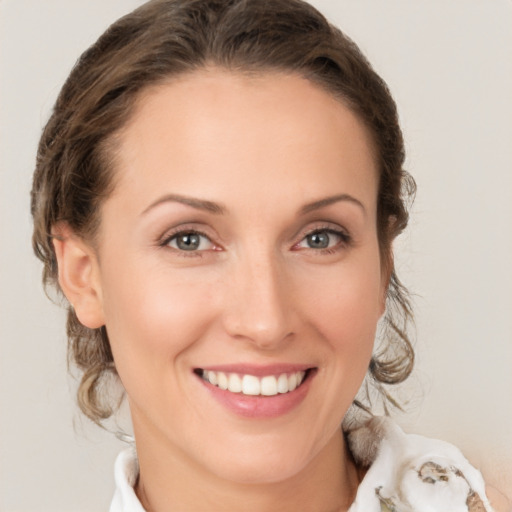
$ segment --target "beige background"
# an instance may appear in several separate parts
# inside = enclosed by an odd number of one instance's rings
[[[508,0],[317,0],[312,2],[357,41],[390,86],[399,106],[408,149],[407,167],[417,179],[419,190],[409,232],[397,244],[397,264],[403,280],[414,291],[417,320],[418,368],[404,396],[410,398],[408,414],[398,418],[407,429],[455,442],[487,476],[488,480],[512,495],[512,58],[512,2]],[[67,377],[63,313],[46,299],[39,283],[40,266],[31,253],[30,240],[29,191],[37,140],[60,87],[77,57],[115,18],[141,3],[133,0],[0,0],[0,481],[0,512],[50,512],[107,510],[113,487],[112,463],[122,443],[79,418],[74,405],[74,382]]]

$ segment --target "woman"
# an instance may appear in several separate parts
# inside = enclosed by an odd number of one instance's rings
[[[406,196],[413,193],[413,182],[402,169],[404,151],[395,106],[386,87],[351,41],[332,27],[311,7],[298,1],[167,1],[150,2],[118,22],[81,58],[62,91],[41,140],[32,196],[35,250],[45,264],[45,282],[58,285],[70,303],[67,328],[73,358],[83,372],[78,401],[84,413],[98,423],[116,409],[103,392],[104,379],[119,377],[126,391],[138,449],[121,454],[116,467],[117,489],[111,510],[443,510],[492,510],[480,475],[452,445],[405,435],[386,419],[360,420],[354,409],[368,412],[372,404],[355,397],[365,378],[388,400],[382,385],[402,382],[412,370],[413,354],[405,329],[410,312],[406,294],[394,271],[391,243],[407,224]],[[382,345],[373,353],[378,320],[383,317]],[[488,494],[497,510],[506,506]]]

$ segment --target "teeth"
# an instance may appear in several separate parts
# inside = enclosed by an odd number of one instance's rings
[[[293,391],[297,386],[297,378],[296,374],[291,374],[288,378],[288,385],[289,391]]]
[[[241,390],[245,395],[250,395],[255,396],[260,394],[261,384],[260,386],[260,381],[257,377],[250,375],[244,375],[242,381],[243,386]],[[228,391],[236,392],[231,389]]]
[[[261,394],[265,396],[270,396],[277,395],[278,391],[277,386],[277,380],[275,376],[268,376],[261,379]]]
[[[287,374],[283,373],[278,376],[271,375],[260,378],[252,375],[241,375],[234,373],[228,373],[203,370],[203,379],[213,385],[218,387],[223,390],[228,390],[233,393],[240,393],[251,396],[273,396],[290,392],[296,389],[302,382],[305,376],[305,371],[300,371]]]
[[[211,384],[216,385],[218,384],[218,380],[217,373],[213,372],[208,372],[208,379]],[[226,380],[226,387],[227,385],[227,378]],[[225,375],[224,376],[225,378]]]
[[[282,374],[278,377],[277,382],[277,389],[278,393],[287,393],[289,388],[288,387],[288,378],[286,374]]]
[[[242,381],[238,375],[236,374],[229,374],[228,379],[228,389],[229,391],[234,393],[238,393],[242,391]]]
[[[218,384],[217,384],[219,388],[224,390],[228,389],[228,379],[226,375],[224,373],[220,372],[216,377]],[[213,381],[215,380],[215,375],[213,378],[211,377],[208,378],[209,382],[215,385]],[[209,372],[209,375],[213,373],[216,373],[214,372]]]

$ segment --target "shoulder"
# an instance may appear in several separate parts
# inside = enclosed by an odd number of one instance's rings
[[[349,512],[392,510],[402,511],[441,510],[480,512],[510,512],[504,500],[500,498],[499,493],[493,494],[493,499],[488,495],[482,475],[462,454],[459,449],[450,443],[413,434],[405,434],[399,426],[388,418],[376,417],[347,434],[348,444],[357,464],[367,468],[366,474],[359,487],[355,502]]]
[[[491,486],[486,486],[486,492],[487,496],[495,512],[512,512],[512,502],[508,498],[495,488]]]

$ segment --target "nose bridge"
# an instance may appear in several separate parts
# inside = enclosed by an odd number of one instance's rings
[[[261,248],[239,258],[232,268],[232,275],[230,276],[229,295],[225,310],[225,322],[227,331],[233,336],[250,340],[262,348],[273,348],[283,341],[292,331],[291,319],[292,315],[292,307],[289,290],[290,284],[281,260],[272,250]]]

